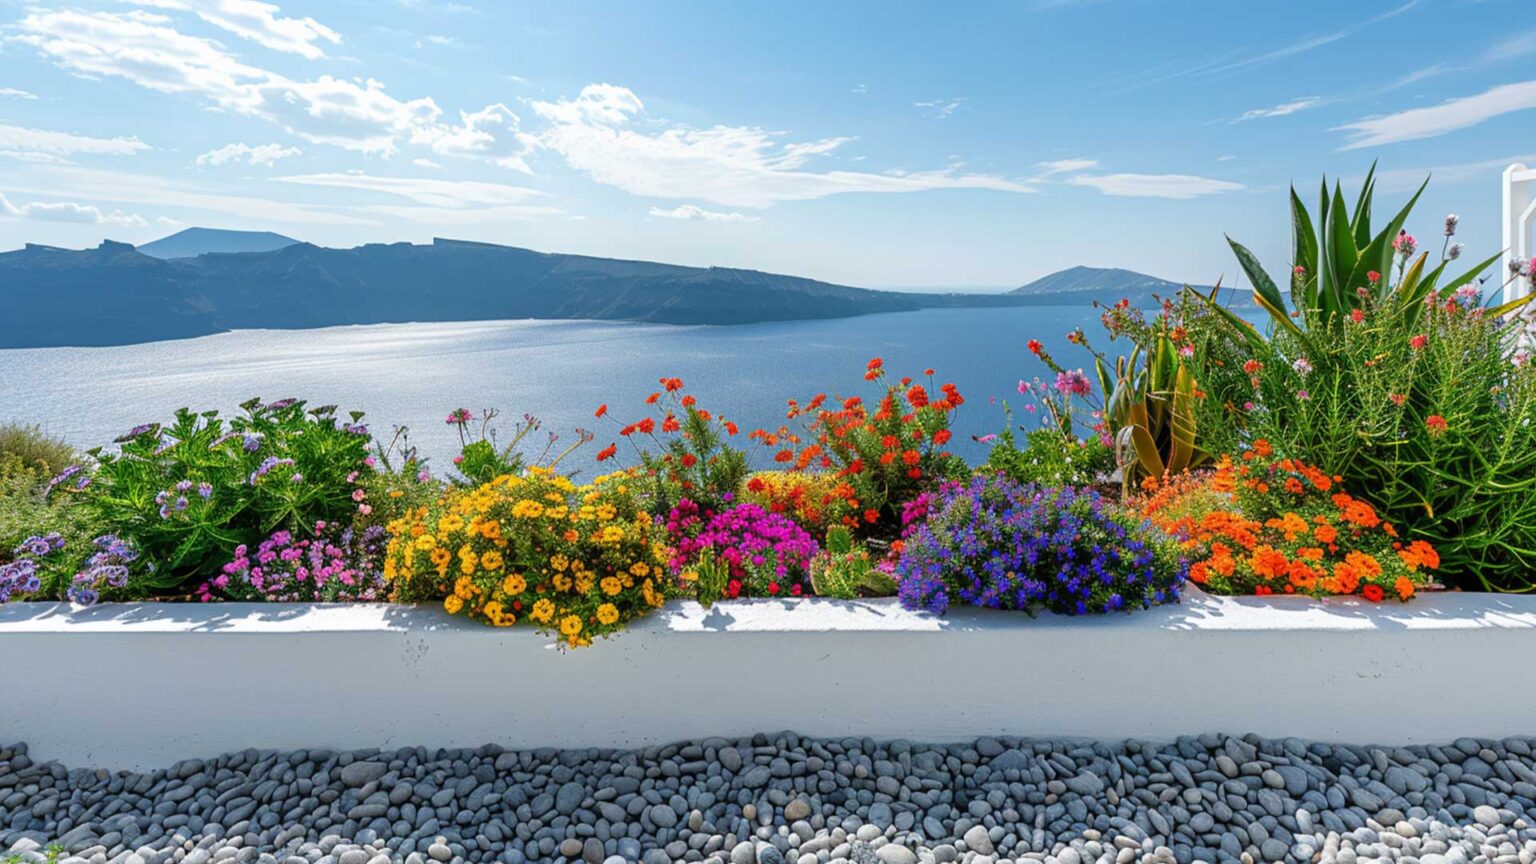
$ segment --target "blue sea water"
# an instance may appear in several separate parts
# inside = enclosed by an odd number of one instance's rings
[[[726,415],[745,429],[783,424],[785,399],[874,393],[861,377],[869,357],[880,356],[896,377],[934,367],[936,382],[954,381],[967,400],[956,419],[956,450],[976,462],[984,453],[971,437],[1001,430],[1003,397],[1018,407],[1017,383],[1048,372],[1026,349],[1027,339],[1039,339],[1066,365],[1088,369],[1091,358],[1064,337],[1079,326],[1108,348],[1091,305],[921,311],[832,320],[732,326],[675,326],[601,322],[518,321],[347,326],[312,330],[249,330],[200,338],[117,347],[0,350],[0,420],[33,423],[81,448],[103,445],[138,423],[168,419],[177,407],[234,409],[253,395],[269,400],[291,396],[365,412],[375,436],[387,439],[394,425],[408,426],[411,440],[442,469],[458,448],[457,434],[443,419],[455,407],[499,408],[503,437],[526,411],[543,421],[534,450],[551,430],[569,438],[577,426],[595,430],[599,438],[572,459],[588,466],[599,447],[617,439],[617,426],[593,418],[595,406],[608,402],[614,418],[629,421],[645,416],[644,398],[664,375],[681,377],[702,406]],[[1016,409],[1019,423],[1032,419]]]

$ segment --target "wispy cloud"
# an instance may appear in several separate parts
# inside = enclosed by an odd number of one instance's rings
[[[666,209],[658,207],[650,207],[648,215],[652,217],[689,221],[729,222],[748,222],[759,221],[760,217],[750,216],[737,212],[724,212],[708,210],[697,206],[684,204],[671,209]]]
[[[1098,167],[1099,163],[1097,160],[1082,158],[1072,158],[1068,159],[1054,160],[1036,163],[1038,168],[1043,169],[1031,179],[1035,180],[1044,180],[1065,173],[1084,171]]]
[[[1479,94],[1453,99],[1438,105],[1413,109],[1378,117],[1364,119],[1335,128],[1349,134],[1349,141],[1341,150],[1351,150],[1440,136],[1449,132],[1473,126],[1505,114],[1536,108],[1536,80],[1499,85]]]
[[[524,203],[530,199],[544,197],[544,193],[526,187],[491,182],[384,176],[373,175],[361,171],[281,176],[272,179],[283,183],[369,191],[407,198],[418,203],[438,207],[506,206]]]
[[[327,55],[318,43],[341,44],[341,35],[311,18],[295,18],[282,16],[278,6],[258,0],[127,0],[138,5],[161,9],[192,12],[205,21],[238,36],[277,51],[296,54],[311,59],[318,59]]]
[[[1144,197],[1183,200],[1244,189],[1243,184],[1191,175],[1175,174],[1154,174],[1117,173],[1102,175],[1077,175],[1066,179],[1068,184],[1094,188],[1106,195],[1118,197]]]
[[[778,202],[817,199],[846,192],[913,192],[938,189],[987,189],[1011,192],[1034,192],[1027,184],[994,175],[963,173],[953,169],[879,173],[810,170],[809,163],[853,140],[847,137],[829,137],[806,142],[784,142],[781,135],[750,126],[670,127],[651,132],[632,128],[631,120],[644,117],[644,104],[632,90],[612,84],[591,84],[574,99],[532,102],[533,111],[550,124],[537,135],[540,146],[560,155],[568,165],[604,185],[615,186],[633,194],[664,199],[695,199],[731,207],[764,208]]]
[[[1328,101],[1320,97],[1312,96],[1299,98],[1268,108],[1254,109],[1247,111],[1230,122],[1234,124],[1262,118],[1267,118],[1287,116],[1325,104]]]
[[[36,100],[37,96],[31,92],[16,88],[6,87],[0,87],[0,97],[9,97],[27,100]]]
[[[137,11],[120,14],[100,11],[32,10],[16,26],[15,41],[33,46],[63,69],[90,77],[119,77],[156,92],[194,95],[218,110],[267,120],[309,141],[372,154],[393,154],[401,146],[421,146],[436,154],[477,158],[526,171],[522,158],[532,142],[519,131],[517,115],[504,105],[493,104],[475,112],[461,112],[457,123],[443,120],[443,112],[431,97],[400,100],[387,93],[383,84],[373,79],[353,80],[324,76],[307,80],[295,79],[242,62],[216,42],[179,32],[166,17]]]
[[[124,227],[145,227],[148,223],[138,215],[117,210],[108,213],[95,206],[66,201],[60,202],[32,202],[18,205],[11,202],[4,194],[0,192],[0,216],[37,219],[51,221],[109,225]]]
[[[134,137],[99,138],[63,132],[0,124],[0,156],[30,161],[60,162],[78,154],[124,156],[150,149],[149,145]]]
[[[864,94],[868,92],[867,85],[863,83],[859,83],[854,86],[851,92],[857,94]]]
[[[244,143],[232,143],[200,155],[195,160],[197,165],[209,165],[218,166],[233,162],[245,162],[249,164],[273,167],[279,160],[301,155],[301,148],[284,146],[276,143],[252,146]]]
[[[914,107],[923,108],[932,116],[942,119],[950,116],[967,101],[966,97],[952,97],[954,98],[914,102]]]

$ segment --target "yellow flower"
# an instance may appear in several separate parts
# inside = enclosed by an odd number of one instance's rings
[[[629,572],[635,576],[642,577],[649,575],[649,568],[647,564],[642,561],[638,561],[630,567]]]
[[[494,601],[490,601],[483,606],[482,611],[486,618],[494,624],[500,626],[503,613],[503,607],[501,603]]]
[[[569,561],[565,555],[561,554],[556,554],[550,558],[550,566],[558,572],[562,572],[566,570],[569,565]]]
[[[616,544],[624,539],[624,529],[616,525],[609,525],[602,529],[599,536],[599,542],[612,544]]]
[[[522,594],[527,588],[527,584],[525,578],[519,574],[509,574],[502,582],[502,590],[505,594],[513,596]]]
[[[612,521],[617,515],[617,510],[612,504],[604,503],[597,508],[597,515],[600,520],[605,521]]]
[[[599,623],[606,625],[611,625],[617,622],[619,618],[619,612],[616,606],[610,603],[604,603],[598,607],[596,614]]]
[[[436,538],[429,534],[423,533],[415,539],[415,547],[425,552],[432,549],[436,546]]]
[[[583,623],[580,617],[576,615],[566,615],[560,622],[559,628],[561,633],[569,637],[578,635],[582,631]]]
[[[450,595],[444,599],[443,604],[445,610],[450,614],[456,614],[462,609],[463,603],[462,599],[456,595]]]
[[[516,503],[513,507],[511,512],[513,517],[524,519],[532,519],[540,517],[543,514],[545,507],[537,501],[523,500]]]
[[[556,589],[562,591],[569,591],[572,585],[572,579],[568,574],[558,573],[553,577],[552,582]]]
[[[611,576],[601,579],[600,586],[605,595],[610,596],[617,595],[622,589],[622,583],[618,578]]]
[[[438,524],[438,532],[445,534],[455,532],[464,527],[464,520],[457,515],[449,514],[439,519]]]
[[[684,582],[692,583],[698,581],[698,575],[696,571],[689,569],[691,570],[686,570],[679,574],[679,579]]]
[[[486,552],[480,557],[481,566],[490,571],[495,571],[500,569],[503,564],[503,558],[500,552],[493,549]]]
[[[530,615],[535,621],[546,624],[553,619],[555,611],[554,603],[546,598],[537,601],[533,606]]]
[[[477,588],[467,574],[458,578],[455,583],[454,594],[463,599],[468,599],[476,593]]]
[[[594,578],[592,574],[588,573],[581,573],[575,577],[574,586],[576,593],[582,594],[586,594],[590,592],[593,586]]]

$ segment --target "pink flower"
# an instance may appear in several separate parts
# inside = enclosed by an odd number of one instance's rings
[[[1402,230],[1393,242],[1393,247],[1402,257],[1407,258],[1412,256],[1417,247],[1417,243],[1416,238],[1406,232],[1406,230]]]
[[[358,512],[363,515],[369,515],[374,511],[370,504],[363,503],[358,508]]]
[[[1428,417],[1425,422],[1428,431],[1433,435],[1438,435],[1446,431],[1448,427],[1447,422],[1443,416],[1436,414]]]
[[[1017,391],[1020,395],[1029,393],[1031,387],[1030,383],[1023,380],[1018,380]]]
[[[356,502],[360,502],[364,501],[366,497],[365,489],[359,488],[353,491],[351,497]]]
[[[976,442],[985,444],[990,443],[996,440],[998,436],[995,434],[988,434],[976,438]]]
[[[1305,389],[1297,390],[1297,399],[1300,401],[1307,401],[1309,398],[1309,394]]]
[[[1185,344],[1179,348],[1179,354],[1184,357],[1193,357],[1195,354],[1195,347],[1191,344]]]
[[[1377,271],[1372,270],[1367,273],[1367,280],[1373,285],[1379,283],[1382,275]]]
[[[1058,373],[1054,387],[1063,394],[1086,396],[1091,392],[1091,384],[1088,378],[1081,370],[1075,370],[1068,372]]]

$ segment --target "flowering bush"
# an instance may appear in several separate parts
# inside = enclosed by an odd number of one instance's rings
[[[901,506],[922,492],[969,470],[963,461],[946,449],[952,437],[950,426],[953,412],[965,401],[954,384],[946,383],[933,390],[933,370],[926,370],[927,385],[905,378],[890,383],[880,357],[868,362],[864,380],[884,385],[884,391],[873,412],[860,396],[847,397],[835,408],[827,407],[827,394],[819,394],[803,405],[791,400],[787,414],[790,419],[805,419],[810,444],[784,426],[773,432],[758,430],[751,435],[773,451],[776,462],[798,472],[817,469],[832,470],[841,482],[836,490],[848,510],[843,522],[860,536],[891,537],[899,530]]]
[[[1134,609],[1176,600],[1187,568],[1175,543],[1141,518],[1109,502],[1093,491],[1019,484],[1002,475],[978,475],[966,483],[948,483],[928,502],[926,515],[908,531],[894,572],[903,606],[942,613],[954,602],[989,608],[1033,611],[1042,608],[1072,615]]]
[[[242,544],[234,549],[235,560],[223,566],[221,574],[198,588],[199,598],[210,601],[217,595],[231,599],[282,602],[322,601],[327,602],[382,600],[385,593],[381,570],[387,534],[383,526],[374,525],[360,531],[349,526],[337,529],[321,521],[308,536],[298,537],[288,529],[275,532],[253,551]]]
[[[713,514],[686,498],[670,511],[664,523],[674,550],[668,565],[685,585],[692,585],[700,599],[707,603],[723,597],[798,595],[809,593],[809,563],[818,550],[817,542],[802,528],[784,515],[767,512],[755,503],[739,504]]]
[[[118,438],[119,452],[90,451],[99,463],[94,472],[72,465],[50,482],[52,494],[75,495],[94,517],[134,543],[155,573],[144,584],[169,591],[228,562],[237,544],[254,545],[273,530],[348,518],[354,508],[355,473],[363,469],[370,436],[355,412],[348,423],[336,418],[334,405],[308,410],[302,401],[287,400],[266,404],[254,399],[241,406],[244,413],[225,424],[214,410],[197,415],[183,408],[170,425],[145,424]]]
[[[651,393],[644,401],[658,413],[620,427],[619,434],[632,445],[640,470],[635,481],[643,489],[650,511],[661,516],[685,498],[716,512],[725,506],[726,501],[738,491],[748,472],[746,453],[729,445],[728,439],[739,434],[737,424],[699,407],[694,396],[684,393],[681,378],[659,378],[662,389]],[[599,463],[617,457],[618,445],[613,442],[596,455]],[[612,419],[606,403],[596,408],[595,417]],[[641,435],[657,448],[655,453],[637,440]]]
[[[1179,539],[1197,560],[1190,568],[1190,580],[1218,593],[1267,595],[1281,592],[1309,595],[1356,594],[1377,602],[1390,595],[1407,601],[1428,581],[1425,571],[1439,567],[1439,557],[1433,546],[1421,540],[1402,543],[1394,526],[1381,518],[1372,505],[1345,492],[1339,485],[1339,477],[1292,459],[1277,457],[1268,441],[1261,439],[1236,463],[1225,459],[1215,471],[1147,483],[1148,492],[1135,506],[1154,523]]]
[[[112,535],[103,535],[92,541],[93,551],[71,577],[62,576],[72,570],[67,539],[56,531],[45,535],[29,537],[12,551],[12,560],[0,566],[0,603],[23,598],[55,599],[61,597],[81,605],[94,605],[104,594],[121,596],[122,590],[128,587],[138,553],[132,546]]]
[[[816,537],[826,537],[829,528],[835,525],[843,525],[846,519],[854,515],[846,497],[839,492],[840,481],[828,474],[821,473],[778,471],[759,471],[750,475],[744,487],[743,498],[746,502],[757,504],[769,512],[785,515]]]
[[[441,598],[445,610],[501,627],[526,619],[571,646],[587,645],[597,636],[609,635],[663,602],[667,553],[662,530],[642,508],[633,473],[606,475],[579,489],[567,479],[535,467],[525,475],[505,475],[476,488],[455,490],[391,523],[384,572],[394,600],[409,602]]]

